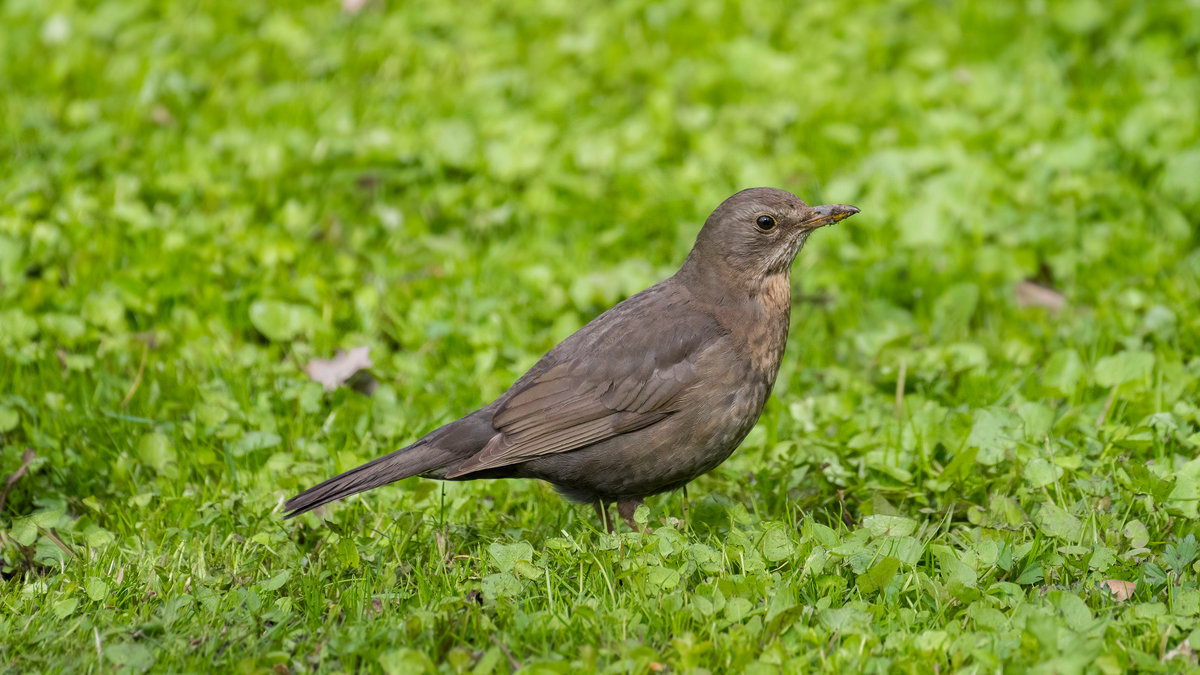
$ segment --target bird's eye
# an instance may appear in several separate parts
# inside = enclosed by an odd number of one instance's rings
[[[756,220],[756,224],[759,229],[763,231],[770,231],[776,227],[776,221],[771,215],[759,215]]]

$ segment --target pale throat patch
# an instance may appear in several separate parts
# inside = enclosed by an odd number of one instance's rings
[[[790,310],[790,273],[774,273],[765,277],[761,283],[759,297],[762,304],[769,312],[783,310]]]
[[[763,309],[765,320],[754,324],[750,329],[751,341],[757,348],[752,351],[752,363],[755,368],[768,374],[769,386],[773,384],[780,357],[786,346],[790,312],[790,275],[785,272],[769,274],[760,281],[757,299]]]

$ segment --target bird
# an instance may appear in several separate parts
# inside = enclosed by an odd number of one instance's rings
[[[790,273],[793,261],[813,231],[860,212],[846,204],[811,206],[786,190],[760,187],[743,190],[726,199],[707,217],[686,260],[674,275],[614,305],[555,346],[494,401],[404,447],[311,487],[285,502],[286,519],[331,502],[413,476],[454,481],[501,478],[528,478],[544,480],[569,500],[592,504],[605,530],[614,532],[611,504],[630,527],[640,531],[633,514],[647,497],[678,489],[725,461],[755,426],[775,383],[790,328]]]

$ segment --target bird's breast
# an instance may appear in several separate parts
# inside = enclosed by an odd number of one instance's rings
[[[790,278],[788,274],[781,273],[769,275],[761,281],[753,299],[754,307],[758,316],[746,326],[751,363],[753,368],[767,377],[769,383],[768,388],[773,385],[787,341],[790,316]]]

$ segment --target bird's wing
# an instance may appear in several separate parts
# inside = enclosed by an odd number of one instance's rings
[[[522,378],[499,402],[492,421],[497,433],[481,450],[448,473],[447,478],[518,463],[538,457],[579,449],[612,437],[652,425],[677,411],[681,394],[697,381],[697,358],[707,349],[713,347],[725,331],[708,315],[669,304],[662,312],[646,315],[629,306],[606,321],[604,315],[547,355],[555,364],[533,377]],[[645,317],[647,323],[629,325],[627,319],[631,313]]]

